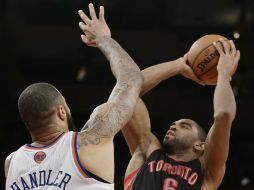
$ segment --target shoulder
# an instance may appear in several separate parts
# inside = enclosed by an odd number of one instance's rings
[[[162,160],[165,156],[166,158],[166,153],[160,148],[162,147],[156,147],[158,148],[154,148],[152,151],[151,150],[147,156],[147,160],[152,159],[156,159],[161,158]]]
[[[15,152],[12,152],[10,155],[9,154],[5,160],[4,167],[5,177],[7,177],[8,172],[11,161],[13,156]]]

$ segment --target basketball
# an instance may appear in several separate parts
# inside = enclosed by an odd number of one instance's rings
[[[216,49],[213,44],[213,42],[219,41],[220,37],[224,40],[229,40],[223,36],[214,34],[210,34],[202,37],[197,40],[191,47],[189,51],[187,59],[190,66],[191,67],[198,78],[208,85],[216,85],[217,81],[218,72],[217,71],[217,66],[219,58],[219,53]]]

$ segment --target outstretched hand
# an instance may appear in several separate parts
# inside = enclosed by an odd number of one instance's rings
[[[111,37],[111,33],[109,28],[105,20],[104,15],[104,7],[102,6],[100,6],[99,17],[98,19],[94,8],[94,7],[92,3],[90,3],[89,6],[89,11],[91,19],[81,10],[78,11],[79,14],[83,22],[79,22],[79,26],[81,30],[82,30],[84,34],[81,35],[81,37],[82,41],[88,45],[88,46],[97,47],[97,43],[96,42],[99,38],[104,37]]]
[[[191,68],[187,63],[187,57],[188,53],[187,53],[184,55],[185,56],[178,59],[180,63],[178,64],[181,64],[181,67],[180,72],[182,76],[183,74],[183,76],[196,82],[199,84],[204,86],[206,84],[198,78]]]
[[[231,80],[231,76],[233,75],[237,68],[239,60],[240,60],[240,51],[236,49],[235,45],[232,40],[228,41],[221,39],[217,42],[214,42],[214,45],[220,55],[220,58],[217,66],[217,70],[219,74],[221,73],[229,77],[230,81]]]

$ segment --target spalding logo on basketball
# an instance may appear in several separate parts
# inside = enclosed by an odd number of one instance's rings
[[[217,71],[217,65],[220,57],[219,53],[213,45],[213,42],[217,42],[221,37],[224,41],[228,39],[224,37],[223,36],[214,34],[210,34],[202,37],[195,42],[191,47],[188,54],[188,63],[193,70],[197,77],[202,80],[205,84],[210,85],[216,85],[217,81],[218,72]],[[232,76],[234,73],[233,71]]]
[[[34,159],[36,163],[40,163],[46,158],[46,154],[42,151],[37,152],[34,156]]]
[[[205,75],[206,73],[210,71],[210,69],[212,69],[218,65],[212,64],[210,64],[214,61],[218,61],[219,57],[219,54],[217,50],[206,49],[201,60],[194,60],[197,61],[196,67],[200,70],[195,73],[199,76]]]

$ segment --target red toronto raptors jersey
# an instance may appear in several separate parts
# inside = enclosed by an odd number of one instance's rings
[[[128,176],[126,178],[124,182],[124,189],[127,190],[200,190],[202,186],[202,182],[203,180],[201,172],[201,162],[197,159],[187,162],[176,161],[170,158],[161,150],[157,150],[152,153],[144,164],[140,168],[133,172]]]

